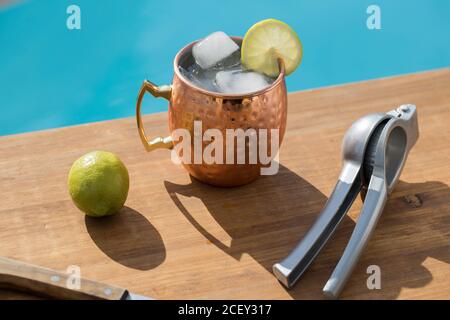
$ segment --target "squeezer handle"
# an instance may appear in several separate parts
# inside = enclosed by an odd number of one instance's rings
[[[289,288],[293,286],[309,266],[321,250],[332,235],[352,204],[362,187],[362,183],[358,169],[352,168],[344,167],[341,174],[342,178],[345,174],[348,179],[339,179],[333,191],[324,208],[311,228],[304,237],[285,259],[278,263],[274,264],[273,271],[279,281]],[[351,171],[350,178],[347,174]]]
[[[359,216],[354,230],[341,258],[323,289],[323,292],[326,297],[332,299],[337,299],[355,267],[361,255],[376,227],[378,221],[382,213],[387,200],[387,186],[384,179],[376,176],[372,176],[369,185],[362,210]]]

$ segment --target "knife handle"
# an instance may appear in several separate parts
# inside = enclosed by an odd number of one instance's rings
[[[10,259],[6,258],[0,257],[0,287],[9,288],[36,294],[42,296],[59,299],[72,299],[89,300],[93,299],[110,300],[120,300],[126,297],[128,294],[127,290],[121,288],[103,284],[95,281],[80,278],[78,288],[69,288],[68,283],[71,279],[69,274]]]

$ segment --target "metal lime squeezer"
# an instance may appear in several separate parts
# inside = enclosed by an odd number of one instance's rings
[[[363,206],[354,230],[341,258],[323,289],[324,295],[329,298],[337,298],[344,287],[358,261],[374,230],[387,200],[388,194],[392,191],[398,180],[410,150],[418,139],[418,130],[417,111],[414,105],[407,104],[386,113],[377,113],[366,115],[355,122],[346,133],[342,144],[343,167],[335,187],[325,206],[317,219],[306,235],[286,258],[273,266],[273,272],[280,282],[289,288],[293,286],[312,262],[326,243],[330,238],[360,192],[364,201]]]

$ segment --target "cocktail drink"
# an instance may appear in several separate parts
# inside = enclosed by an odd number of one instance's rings
[[[271,19],[257,24],[249,30],[244,38],[230,37],[222,32],[215,32],[201,40],[192,43],[181,49],[174,59],[174,77],[171,85],[157,86],[145,80],[138,95],[137,110],[137,120],[140,137],[147,151],[159,148],[173,149],[172,160],[182,164],[192,176],[206,183],[221,186],[233,186],[245,184],[252,181],[262,174],[276,174],[278,170],[278,163],[275,159],[286,129],[287,105],[287,95],[285,81],[285,75],[291,72],[298,66],[301,56],[301,46],[295,34],[296,43],[292,46],[291,29],[279,21]],[[146,91],[157,97],[169,99],[169,128],[171,135],[167,137],[157,137],[149,141],[146,137],[140,112],[142,99]],[[265,36],[269,28],[270,36]]]
[[[193,84],[199,87],[209,91],[225,94],[245,94],[261,90],[267,87],[274,82],[276,78],[270,77],[255,71],[245,69],[242,64],[241,59],[241,41],[235,41],[224,33],[219,31],[211,34],[194,45],[192,49],[192,60],[189,56],[179,67],[181,74]]]

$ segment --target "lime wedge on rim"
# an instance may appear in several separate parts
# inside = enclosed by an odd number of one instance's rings
[[[286,75],[291,74],[300,64],[302,57],[302,46],[299,38],[295,31],[290,26],[283,22],[275,19],[268,19],[259,22],[252,26],[247,32],[243,40],[241,51],[241,57],[242,63],[245,68],[257,71],[271,77],[275,77],[279,75],[278,57],[284,60]]]

